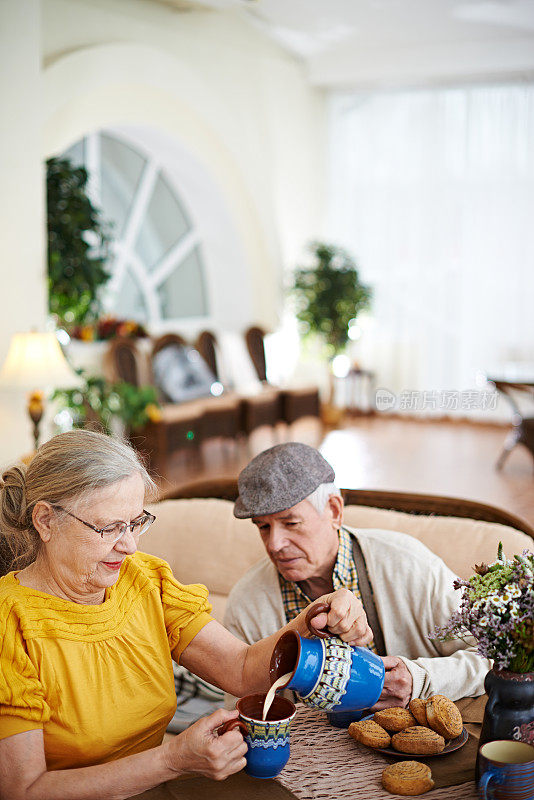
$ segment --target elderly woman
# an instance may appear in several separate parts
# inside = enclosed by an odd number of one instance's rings
[[[137,551],[139,537],[147,531],[155,518],[144,510],[145,494],[155,486],[132,449],[114,439],[90,431],[74,431],[56,436],[39,449],[27,469],[17,465],[4,473],[0,489],[1,551],[12,553],[13,570],[0,579],[0,800],[125,799],[189,771],[220,780],[244,767],[246,746],[238,730],[217,736],[218,727],[238,713],[222,709],[200,720],[175,738],[162,744],[163,734],[176,708],[171,658],[228,692],[238,696],[268,689],[268,662],[279,633],[247,647],[211,618],[207,590],[203,585],[180,585],[164,561]],[[316,624],[355,644],[366,636],[367,625],[361,606],[350,592],[343,590],[323,596],[331,611],[316,618]],[[302,613],[286,627],[305,632]]]

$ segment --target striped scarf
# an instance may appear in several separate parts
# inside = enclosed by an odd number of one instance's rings
[[[348,531],[341,527],[338,532],[339,538],[339,544],[337,557],[332,576],[334,590],[345,588],[351,590],[356,597],[361,600],[356,566],[354,562],[351,536]],[[291,621],[313,601],[304,593],[299,584],[288,581],[279,573],[278,575],[284,607],[286,622]],[[371,642],[366,648],[376,652],[375,642]]]

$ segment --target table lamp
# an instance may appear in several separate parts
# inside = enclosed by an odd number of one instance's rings
[[[44,390],[64,384],[71,385],[76,377],[66,360],[54,332],[45,333],[29,332],[13,334],[5,362],[0,373],[0,384],[10,387],[29,391],[28,404],[28,412],[33,424],[33,435],[36,450],[39,443],[39,426],[44,410]]]

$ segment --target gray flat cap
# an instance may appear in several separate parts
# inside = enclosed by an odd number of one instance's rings
[[[292,507],[310,495],[320,484],[333,482],[335,478],[334,470],[316,449],[302,443],[292,442],[275,446],[260,453],[243,469],[238,478],[239,495],[234,506],[234,516],[241,519],[262,516],[276,513]]]

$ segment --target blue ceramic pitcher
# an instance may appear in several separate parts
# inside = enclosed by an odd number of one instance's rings
[[[311,607],[306,617],[306,623],[314,638],[305,638],[293,631],[285,632],[276,643],[270,662],[270,673],[271,683],[290,671],[292,676],[283,688],[294,690],[306,705],[326,710],[331,724],[345,728],[350,722],[361,718],[362,710],[367,709],[377,702],[384,684],[385,670],[382,659],[370,650],[359,647],[352,647],[336,636],[332,636],[326,631],[318,631],[311,626],[311,620],[320,613],[329,612],[329,606],[321,602]]]

